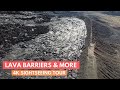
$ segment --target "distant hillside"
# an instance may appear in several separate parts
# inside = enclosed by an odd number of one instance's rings
[[[120,11],[100,11],[105,14],[112,15],[120,16]]]

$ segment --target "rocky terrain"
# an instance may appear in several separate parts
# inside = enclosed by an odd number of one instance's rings
[[[0,69],[0,78],[7,79],[13,78],[40,79],[54,78],[55,79],[119,79],[120,77],[120,33],[119,28],[120,30],[119,19],[120,21],[119,11],[114,12],[106,11],[51,11],[17,11],[19,12],[13,11],[1,11],[0,14]],[[69,73],[67,77],[11,77],[10,72],[9,70],[2,70],[2,61],[7,59],[28,60],[44,60],[42,61],[55,59],[58,60],[79,60],[81,64],[80,70],[73,70],[69,71]]]
[[[1,21],[1,49],[2,47],[1,54],[1,61],[6,60],[40,60],[44,61],[49,60],[79,60],[82,50],[81,51],[82,48],[85,44],[85,39],[87,36],[87,31],[86,26],[84,21],[78,18],[74,17],[69,17],[65,16],[60,17],[56,16],[51,16],[47,14],[34,12],[27,12],[27,14],[24,12],[19,12],[19,14],[14,13],[6,14],[2,14]],[[73,70],[75,71],[71,70],[73,71],[69,71],[68,77],[43,77],[46,78],[77,78],[77,72],[79,71]],[[8,71],[2,71],[1,69],[1,77],[8,78],[15,78],[10,76],[10,72]],[[23,77],[26,78],[34,78],[32,77]],[[33,77],[36,78],[44,78],[42,77]],[[8,48],[9,50],[6,49]],[[7,73],[6,75],[4,74]],[[4,19],[5,17],[5,21]]]

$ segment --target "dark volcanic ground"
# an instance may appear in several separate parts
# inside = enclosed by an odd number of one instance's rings
[[[77,55],[77,59],[79,59],[81,63],[81,67],[79,71],[78,70],[76,75],[76,71],[72,71],[73,74],[70,74],[69,78],[72,79],[76,78],[81,79],[97,78],[98,79],[119,79],[120,77],[120,34],[119,27],[112,26],[108,23],[104,21],[109,19],[105,19],[108,15],[119,16],[119,12],[99,12],[101,13],[105,15],[106,15],[104,19],[100,18],[98,13],[92,12],[62,12],[57,11],[51,12],[26,12],[18,11],[20,12],[2,11],[4,12],[0,12],[0,59],[1,61],[5,59],[17,59],[30,59],[30,57],[35,60],[36,60],[40,59],[45,60],[45,58],[39,58],[38,59],[37,54],[39,55],[39,53],[36,53],[36,55],[32,55],[30,50],[30,53],[26,56],[24,53],[26,49],[32,41],[32,44],[36,45],[37,47],[32,49],[36,49],[42,48],[33,40],[40,35],[43,35],[49,32],[49,27],[41,25],[43,23],[49,22],[52,17],[76,17],[81,19],[85,22],[87,29],[87,36],[85,40],[85,44],[82,48],[83,51],[79,57]],[[17,78],[15,77],[11,77],[9,71],[3,71],[1,68],[0,73],[1,71],[0,76],[2,78]],[[91,48],[90,50],[90,46],[91,36],[90,38],[91,30],[91,25],[92,27],[92,43],[96,44],[95,45],[92,50]],[[93,76],[97,73],[97,77],[92,77],[90,73],[87,71],[91,71],[94,75]],[[88,68],[89,65],[92,65],[92,68]],[[18,57],[14,57],[14,53],[16,53],[15,55]],[[90,64],[91,61],[94,65]],[[95,64],[98,67],[94,67]],[[31,77],[25,77],[28,78],[33,78]],[[90,19],[91,21],[92,19],[92,25],[91,23]],[[45,77],[40,77],[42,78],[47,78]],[[40,78],[39,77],[35,77],[38,78]],[[18,52],[17,50],[18,47]],[[59,77],[62,78],[64,77]]]
[[[26,13],[24,12],[19,13],[9,12],[2,12],[0,16],[1,21],[0,28],[0,53],[1,57],[4,57],[4,54],[8,53],[11,46],[16,44],[20,42],[23,42],[28,41],[32,39],[33,39],[40,34],[44,34],[48,32],[49,31],[47,27],[40,26],[34,25],[38,23],[39,24],[43,22],[49,21],[49,18],[46,18],[49,16],[44,15],[40,15],[37,17],[31,13],[29,14],[27,11]],[[42,18],[45,20],[40,20],[38,19]],[[20,46],[23,48],[25,48],[25,46]]]
[[[53,13],[52,15],[50,12],[16,12],[18,13],[12,12],[2,12],[0,16],[1,22],[1,38],[0,42],[1,50],[0,49],[1,54],[0,55],[1,61],[6,60],[12,60],[10,59],[19,60],[44,60],[42,61],[49,60],[65,60],[63,59],[72,60],[80,60],[81,50],[82,49],[85,43],[85,37],[86,39],[87,30],[84,21],[83,21],[76,17],[72,17],[65,14],[64,16],[60,14],[57,15]],[[80,71],[74,70],[69,70],[69,72],[68,77],[20,77],[23,78],[49,78],[68,78],[73,79],[78,78],[78,72]],[[4,70],[6,71],[1,70],[1,78],[21,78],[19,77],[11,77],[10,75],[10,71]]]

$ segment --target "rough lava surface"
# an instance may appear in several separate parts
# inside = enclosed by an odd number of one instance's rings
[[[1,61],[8,59],[11,60],[33,60],[37,61],[40,60],[44,61],[51,60],[71,60],[69,61],[76,60],[74,61],[79,60],[80,62],[80,56],[82,52],[82,48],[85,44],[85,40],[87,36],[87,29],[84,21],[78,18],[74,17],[52,17],[46,22],[41,23],[44,19],[43,17],[39,18],[38,24],[31,20],[31,22],[27,21],[25,22],[28,23],[23,25],[25,26],[20,26],[19,24],[19,29],[20,29],[27,26],[28,27],[26,32],[22,31],[24,35],[25,39],[26,37],[28,38],[35,37],[29,40],[19,42],[14,44],[10,46],[10,49],[8,53],[3,57],[1,57]],[[0,78],[32,78],[36,79],[41,78],[41,79],[54,78],[69,78],[73,79],[77,78],[78,74],[78,71],[76,70],[69,70],[68,75],[67,77],[11,77],[10,72],[11,71],[2,71],[1,69]],[[35,31],[40,33],[37,35],[33,32],[36,32]],[[36,35],[30,37],[29,35]],[[27,33],[27,32],[31,32],[31,34]],[[21,23],[23,22],[21,19]],[[26,29],[25,27],[24,31]],[[16,38],[18,37],[13,37]],[[36,28],[37,26],[37,30]],[[19,17],[20,19],[20,16]]]

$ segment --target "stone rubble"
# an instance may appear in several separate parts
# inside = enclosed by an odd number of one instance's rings
[[[10,53],[8,55],[7,54],[3,60],[7,59],[11,59],[30,60],[44,60],[42,61],[49,60],[80,60],[80,56],[82,52],[82,48],[85,44],[85,40],[87,36],[87,31],[86,26],[84,21],[78,18],[72,17],[64,17],[60,18],[56,17],[50,20],[50,22],[46,22],[40,25],[45,27],[48,26],[49,30],[47,33],[38,35],[36,38],[26,42],[21,42],[17,44],[12,46],[11,49],[12,49]],[[55,79],[63,78],[65,79],[70,78],[72,79],[77,78],[77,71],[72,70],[68,72],[68,77],[43,77],[46,78],[57,78]],[[44,78],[42,77],[33,77],[36,78]],[[34,78],[32,77],[26,77],[29,78]],[[24,46],[24,48],[20,47],[23,46]],[[26,78],[25,76],[24,78]]]

